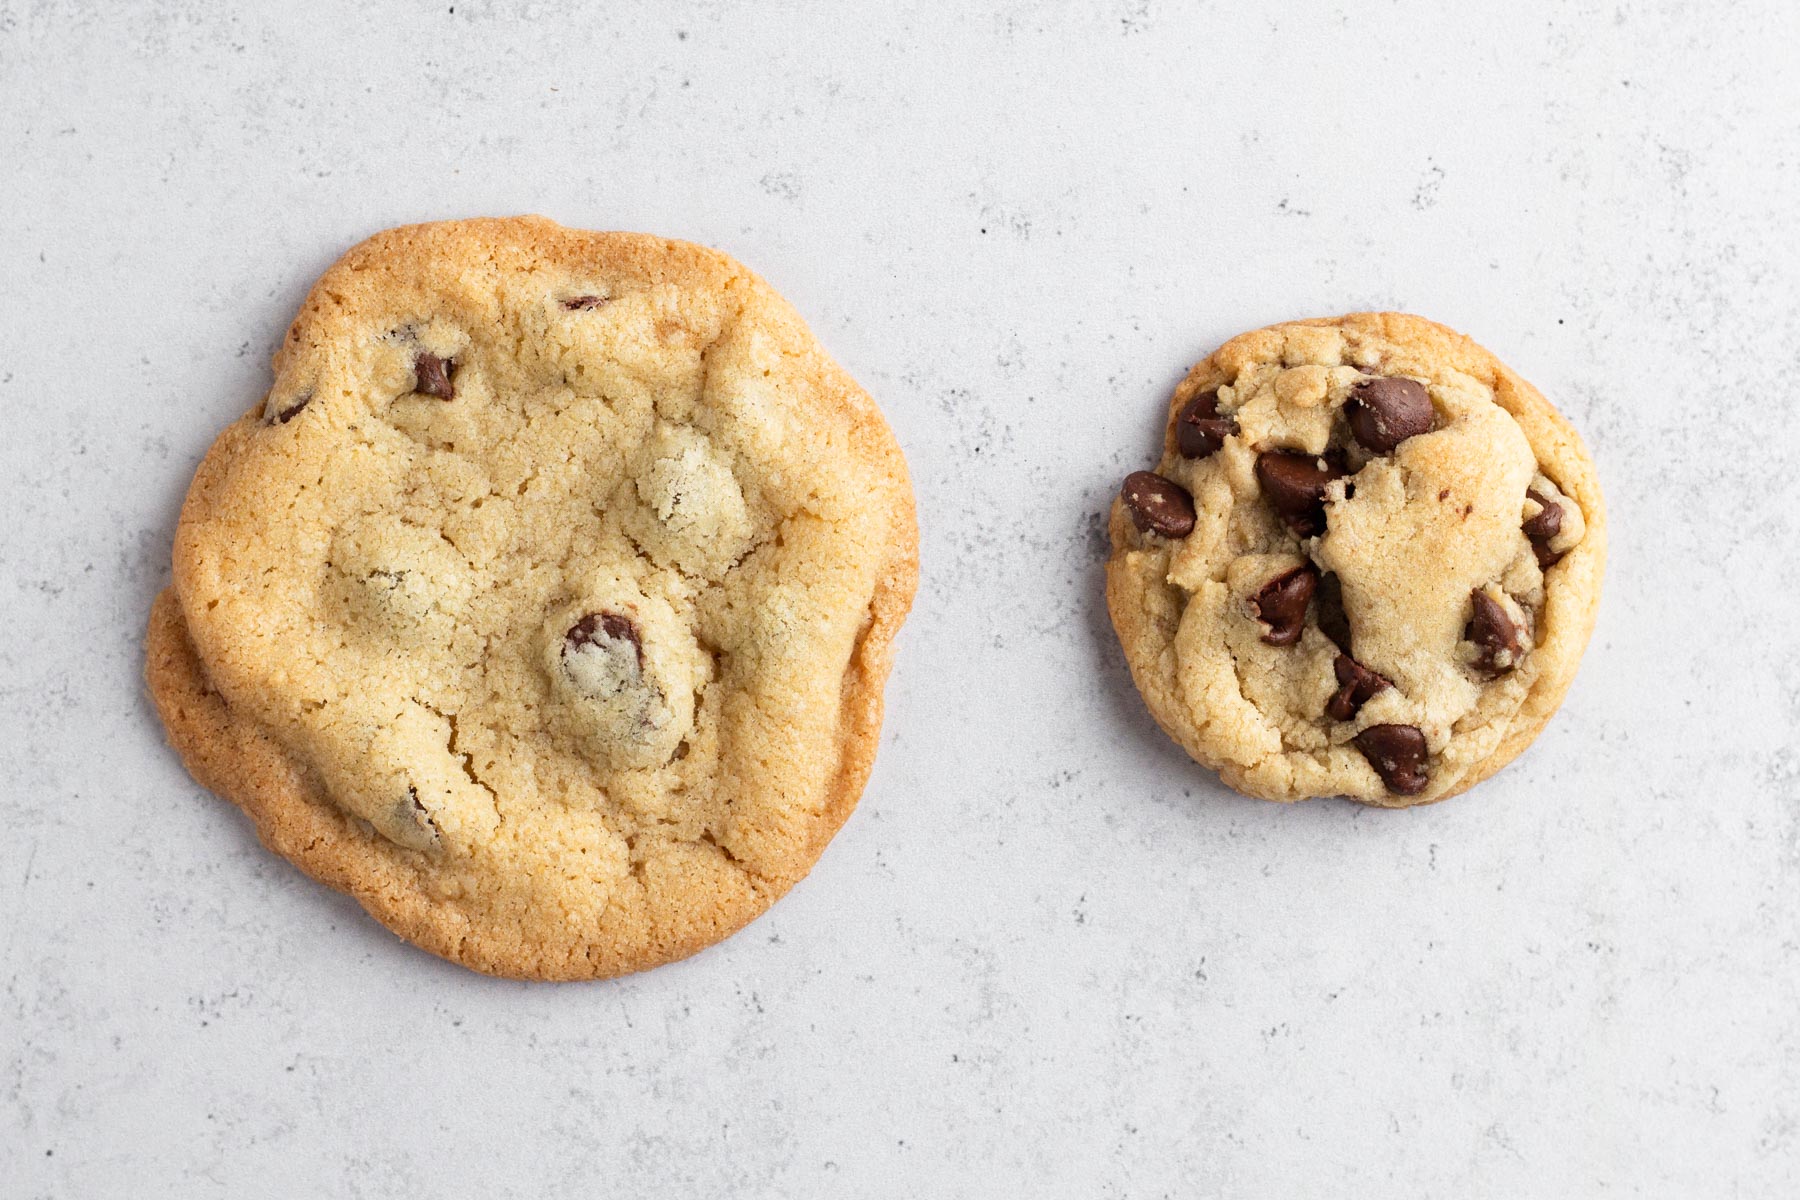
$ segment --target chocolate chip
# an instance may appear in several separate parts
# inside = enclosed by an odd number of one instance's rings
[[[1190,494],[1177,484],[1153,472],[1139,471],[1127,476],[1121,490],[1121,495],[1127,506],[1134,523],[1139,530],[1173,538],[1185,537],[1195,525],[1195,511]]]
[[[1183,407],[1176,418],[1176,436],[1179,453],[1186,458],[1203,458],[1218,452],[1226,437],[1236,432],[1236,421],[1229,417],[1221,417],[1217,410],[1217,389],[1196,396]]]
[[[421,394],[433,396],[447,401],[453,399],[455,394],[451,374],[455,366],[454,360],[447,360],[428,352],[419,352],[415,358],[414,366],[415,380],[415,391]]]
[[[597,308],[607,303],[609,299],[596,295],[582,295],[562,301],[562,305],[566,310],[575,311],[583,311]]]
[[[1510,670],[1516,665],[1521,646],[1518,627],[1504,607],[1480,589],[1471,591],[1473,606],[1471,619],[1465,628],[1464,638],[1474,643],[1479,652],[1474,665],[1493,676]]]
[[[1340,653],[1334,661],[1334,672],[1340,688],[1326,703],[1326,711],[1334,720],[1347,721],[1354,717],[1364,703],[1391,685],[1387,679],[1363,666],[1345,653]]]
[[[1366,728],[1354,738],[1354,743],[1391,791],[1404,795],[1416,794],[1427,786],[1428,775],[1424,768],[1428,753],[1426,741],[1420,729],[1410,725],[1382,724]]]
[[[632,644],[639,669],[643,668],[643,652],[641,636],[635,624],[624,615],[608,612],[586,614],[566,633],[564,653],[608,641],[623,641]]]
[[[1269,503],[1298,536],[1307,537],[1322,533],[1326,527],[1324,505],[1326,485],[1348,473],[1342,467],[1323,459],[1303,453],[1276,451],[1259,455],[1255,469],[1258,480]]]
[[[1309,564],[1290,570],[1269,581],[1250,599],[1251,606],[1258,619],[1268,627],[1261,640],[1274,646],[1290,646],[1298,641],[1303,631],[1307,608],[1318,582],[1318,571]]]
[[[1541,505],[1539,512],[1522,523],[1522,530],[1530,541],[1540,569],[1547,569],[1563,558],[1563,553],[1552,550],[1549,544],[1560,532],[1563,519],[1563,511],[1561,505],[1534,489],[1528,489],[1526,496]]]
[[[277,411],[271,423],[285,424],[299,414],[310,402],[313,398],[313,393],[309,391],[301,395],[291,404]]]
[[[1353,654],[1351,629],[1343,606],[1341,585],[1336,573],[1326,573],[1320,580],[1316,594],[1314,606],[1319,627],[1324,634],[1347,655]]]
[[[408,785],[405,798],[396,803],[391,810],[390,826],[383,830],[384,835],[409,849],[430,851],[439,848],[442,832],[436,820],[420,799],[416,786]]]
[[[1365,449],[1375,453],[1389,453],[1408,437],[1428,432],[1432,428],[1434,414],[1426,387],[1415,380],[1399,377],[1376,377],[1357,382],[1345,406],[1352,434]]]
[[[1527,491],[1527,497],[1541,505],[1540,511],[1532,517],[1524,521],[1522,528],[1526,536],[1533,541],[1550,541],[1560,532],[1563,516],[1561,506],[1533,488]]]

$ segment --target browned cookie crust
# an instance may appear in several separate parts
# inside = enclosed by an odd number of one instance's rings
[[[1138,687],[1157,722],[1194,757],[1243,793],[1280,802],[1336,794],[1388,807],[1427,803],[1457,794],[1497,771],[1527,746],[1558,707],[1573,677],[1596,617],[1605,555],[1604,507],[1592,463],[1573,428],[1537,391],[1471,340],[1431,322],[1405,314],[1375,313],[1280,325],[1236,337],[1194,368],[1173,394],[1163,456],[1155,471],[1128,476],[1113,507],[1107,592],[1110,612]]]
[[[640,235],[569,230],[539,218],[453,222],[386,231],[352,250],[314,286],[278,355],[266,400],[222,434],[198,470],[177,530],[174,583],[151,612],[147,678],[171,740],[198,779],[248,812],[266,844],[321,881],[349,893],[400,936],[478,971],[572,980],[631,972],[688,955],[738,930],[803,877],[855,804],[875,754],[892,642],[917,586],[917,527],[903,458],[873,402],[821,351],[792,309],[739,263],[698,246]]]

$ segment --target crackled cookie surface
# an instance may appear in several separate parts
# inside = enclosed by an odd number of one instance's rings
[[[1135,680],[1157,722],[1191,754],[1245,794],[1284,801],[1332,794],[1395,807],[1453,796],[1501,767],[1535,738],[1568,689],[1594,621],[1604,560],[1604,514],[1593,466],[1574,431],[1539,393],[1469,339],[1420,318],[1384,312],[1286,324],[1241,335],[1194,368],[1175,391],[1161,463],[1126,478],[1112,511],[1107,601]]]
[[[199,468],[177,528],[174,583],[151,614],[148,678],[172,740],[200,779],[247,810],[266,843],[425,948],[486,972],[545,978],[601,977],[691,954],[746,924],[803,876],[854,805],[873,760],[892,642],[916,586],[916,527],[904,460],[874,404],[818,347],[791,308],[736,262],[693,245],[639,235],[587,233],[524,217],[388,230],[354,249],[316,284],[280,350],[267,399],[221,435]]]

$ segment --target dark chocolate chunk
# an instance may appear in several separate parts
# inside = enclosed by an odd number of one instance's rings
[[[1389,789],[1397,794],[1412,795],[1422,791],[1428,785],[1428,774],[1425,768],[1428,752],[1426,740],[1419,729],[1411,725],[1384,724],[1368,727],[1352,740]]]
[[[1560,533],[1563,519],[1562,506],[1536,490],[1527,490],[1527,496],[1541,505],[1539,513],[1523,522],[1522,529],[1530,541],[1540,569],[1546,569],[1562,559],[1563,553],[1552,550],[1549,543]]]
[[[1351,629],[1343,606],[1341,583],[1335,573],[1325,573],[1320,580],[1315,599],[1315,610],[1320,630],[1347,655],[1353,654]]]
[[[1272,451],[1259,456],[1255,469],[1258,480],[1269,503],[1298,536],[1307,537],[1321,533],[1327,528],[1324,507],[1326,485],[1348,473],[1341,466],[1313,455],[1284,451]]]
[[[421,394],[433,396],[447,401],[453,399],[455,394],[452,378],[455,362],[421,350],[416,356],[414,364],[415,380],[415,391]]]
[[[1236,432],[1236,421],[1229,417],[1221,417],[1217,410],[1217,389],[1196,396],[1183,407],[1176,419],[1176,436],[1179,453],[1186,458],[1202,458],[1214,454],[1221,448],[1226,437]]]
[[[1391,685],[1387,679],[1363,666],[1345,653],[1340,653],[1334,661],[1334,673],[1340,686],[1338,691],[1327,701],[1326,711],[1334,720],[1350,721],[1365,702]]]
[[[1196,517],[1191,497],[1187,491],[1174,482],[1152,472],[1140,471],[1127,476],[1120,492],[1137,529],[1171,538],[1182,538],[1192,531]]]
[[[1267,582],[1251,599],[1251,606],[1259,620],[1268,627],[1262,636],[1263,642],[1277,646],[1291,646],[1299,640],[1304,628],[1306,611],[1318,582],[1318,571],[1308,563],[1284,573]]]
[[[1505,608],[1479,588],[1471,591],[1472,613],[1463,636],[1476,645],[1479,652],[1475,662],[1477,668],[1493,676],[1510,670],[1516,665],[1521,646],[1518,627]]]
[[[1345,411],[1353,435],[1358,443],[1373,453],[1389,453],[1407,438],[1430,431],[1435,416],[1426,388],[1415,380],[1399,377],[1375,377],[1357,383],[1345,405]]]
[[[1563,517],[1562,506],[1536,490],[1527,490],[1527,497],[1541,505],[1539,513],[1523,522],[1522,529],[1526,536],[1533,541],[1547,541],[1553,539],[1560,531]]]

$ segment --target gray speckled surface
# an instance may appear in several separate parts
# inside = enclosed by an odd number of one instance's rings
[[[0,0],[0,489],[0,730],[8,764],[0,863],[0,1195],[462,1194],[1776,1196],[1800,1189],[1800,661],[1796,387],[1800,364],[1800,8],[1786,0],[1352,5],[894,5],[870,12],[480,3],[225,6]],[[770,277],[885,407],[911,459],[924,523],[924,589],[903,640],[883,752],[861,808],[807,882],[743,935],[688,962],[612,984],[535,987],[482,979],[413,951],[258,847],[242,818],[195,787],[165,747],[140,685],[141,630],[189,473],[213,434],[262,393],[268,354],[310,280],[354,239],[403,220],[525,210],[579,225],[646,229],[720,245]],[[1165,742],[1140,709],[1102,611],[1100,512],[1123,473],[1149,461],[1167,391],[1191,362],[1243,327],[1376,305],[1415,310],[1471,332],[1554,398],[1590,440],[1611,502],[1613,559],[1597,636],[1564,711],[1522,761],[1462,800],[1399,815],[1322,802],[1288,809],[1234,798]]]

